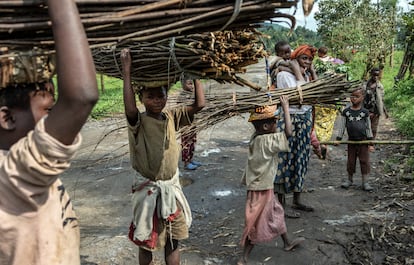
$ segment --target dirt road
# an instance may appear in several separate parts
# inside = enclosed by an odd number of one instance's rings
[[[375,190],[371,193],[364,192],[357,185],[345,191],[339,187],[346,174],[346,146],[330,146],[327,160],[320,160],[312,154],[306,182],[307,191],[302,198],[316,209],[313,213],[301,213],[301,219],[286,219],[289,236],[302,236],[307,239],[302,246],[292,252],[285,252],[280,238],[270,243],[255,247],[249,264],[295,264],[299,265],[322,264],[414,264],[413,236],[414,232],[414,186],[398,163],[390,164],[389,159],[402,160],[404,147],[396,146],[381,146],[371,156],[372,171],[370,176]],[[124,117],[115,117],[109,119],[88,122],[82,132],[84,143],[71,168],[62,177],[71,197],[81,223],[81,252],[83,265],[101,264],[128,265],[137,264],[137,247],[128,240],[127,233],[131,218],[130,192],[134,172],[130,167]],[[246,116],[237,116],[199,134],[196,149],[196,159],[204,164],[195,171],[181,171],[185,193],[192,209],[193,219],[190,236],[182,245],[182,264],[191,265],[235,264],[241,251],[238,245],[244,224],[245,188],[238,184],[245,165],[248,141],[253,129]],[[394,130],[391,120],[382,120],[379,139],[400,139],[398,133]],[[252,79],[263,80],[262,71],[258,68],[250,72]],[[207,91],[212,92],[218,89],[218,85],[207,83]],[[157,253],[156,264],[162,264],[162,253]],[[355,184],[360,184],[360,174],[355,175]],[[293,197],[288,197],[287,201],[289,206]]]

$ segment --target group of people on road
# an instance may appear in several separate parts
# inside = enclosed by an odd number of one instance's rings
[[[40,83],[14,84],[0,89],[0,235],[0,264],[43,264],[80,265],[79,249],[80,245],[79,225],[69,197],[58,176],[70,166],[70,161],[81,142],[80,132],[98,98],[96,75],[92,56],[76,5],[72,0],[47,0],[56,49],[57,63],[58,101],[54,102],[54,84],[50,81]],[[191,124],[195,114],[206,105],[202,82],[197,79],[183,81],[183,87],[193,94],[191,103],[165,110],[168,97],[168,87],[138,87],[138,98],[146,110],[140,112],[137,106],[135,91],[132,86],[131,77],[132,58],[128,48],[121,51],[123,86],[123,96],[128,132],[131,166],[136,170],[136,180],[132,188],[132,201],[133,211],[129,234],[130,240],[139,246],[139,265],[152,264],[154,251],[163,249],[166,265],[180,265],[179,241],[188,237],[192,220],[190,208],[179,181],[180,147],[175,134],[181,127]],[[303,211],[314,211],[312,206],[304,204],[301,197],[308,167],[313,124],[312,105],[290,105],[288,96],[280,96],[281,108],[273,106],[259,106],[252,112],[249,120],[256,129],[250,140],[246,169],[242,179],[247,189],[245,224],[241,242],[243,253],[238,263],[246,264],[250,253],[255,244],[271,240],[278,236],[282,237],[285,250],[290,251],[302,242],[303,238],[289,239],[285,221],[286,212],[285,197],[287,193],[293,192],[292,208]],[[386,113],[383,102],[383,88],[378,78],[380,69],[373,69],[365,87],[353,91],[351,97],[352,106],[342,111],[343,125],[341,133],[347,128],[349,138],[357,140],[375,139],[379,116]],[[317,78],[312,62],[318,50],[310,45],[301,45],[292,52],[288,43],[277,43],[278,56],[274,71],[274,89],[296,87]],[[342,187],[347,188],[351,185],[357,156],[363,166],[363,190],[373,190],[366,179],[369,172],[369,146],[348,146],[348,180]],[[192,159],[197,135],[183,135],[182,142],[185,151],[181,154],[186,169],[193,170],[201,165]]]
[[[244,248],[243,253],[239,260],[238,265],[246,264],[251,251],[256,244],[266,242],[281,235],[286,250],[291,250],[305,239],[299,238],[289,241],[286,228],[285,217],[299,218],[299,212],[290,212],[286,209],[285,194],[293,193],[292,209],[304,211],[314,211],[313,207],[302,203],[300,196],[304,189],[304,184],[309,162],[311,145],[315,148],[320,147],[319,141],[313,129],[314,123],[313,106],[307,105],[289,105],[286,97],[282,96],[280,100],[282,108],[276,110],[269,106],[259,107],[254,110],[249,119],[256,129],[250,140],[247,164],[243,179],[248,191],[246,200],[245,223],[241,244]],[[350,96],[351,105],[342,110],[339,131],[336,140],[341,140],[346,129],[350,140],[357,141],[374,140],[379,116],[386,112],[383,102],[383,88],[378,79],[379,69],[375,68],[371,72],[371,77],[368,82],[355,89]],[[318,78],[312,63],[316,53],[317,49],[309,45],[301,45],[292,52],[288,43],[283,41],[275,45],[276,58],[272,65],[272,89],[287,88],[295,89],[302,84]],[[367,191],[373,191],[372,187],[367,180],[370,169],[369,160],[369,151],[373,151],[373,145],[363,144],[349,144],[347,166],[348,178],[340,187],[349,188],[353,183],[357,157],[361,165],[362,181],[362,190]],[[333,125],[337,116],[337,111],[335,109],[327,115],[330,120],[328,138],[332,136]],[[318,53],[321,59],[327,62],[334,60],[327,58],[327,51],[326,47],[320,47]],[[274,192],[278,199],[268,194]],[[270,184],[273,179],[273,188]],[[373,123],[375,128],[370,128]]]

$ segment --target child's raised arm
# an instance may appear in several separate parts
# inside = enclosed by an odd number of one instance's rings
[[[195,87],[194,91],[195,95],[194,103],[192,105],[188,105],[187,107],[187,111],[189,115],[193,115],[205,107],[205,98],[203,86],[200,80],[198,79],[196,79],[192,82],[194,82],[194,87]]]
[[[133,125],[137,124],[139,111],[136,105],[136,101],[135,94],[131,86],[131,57],[129,49],[123,49],[121,52],[122,74],[123,76],[123,93],[125,113],[129,124]]]
[[[93,107],[98,99],[98,93],[94,63],[84,29],[74,0],[47,0],[49,12],[51,19],[56,51],[57,67],[58,99],[56,103],[45,121],[45,130],[52,136],[64,144],[72,144],[88,117]]]
[[[280,102],[283,110],[285,123],[285,133],[287,137],[290,137],[292,134],[292,125],[290,117],[289,108],[289,100],[288,96],[284,95],[283,95],[281,96],[280,97]]]

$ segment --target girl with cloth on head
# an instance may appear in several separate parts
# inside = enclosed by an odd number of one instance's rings
[[[293,134],[289,139],[290,152],[283,152],[279,153],[278,169],[276,175],[274,183],[274,191],[278,196],[278,198],[283,206],[285,203],[285,194],[294,192],[292,208],[304,211],[313,211],[313,208],[302,203],[300,199],[301,192],[303,191],[305,178],[307,171],[310,154],[311,133],[313,124],[312,117],[312,106],[308,105],[290,105],[289,110],[292,123]],[[277,76],[277,88],[286,88],[299,89],[298,86],[317,78],[316,73],[313,67],[312,62],[317,50],[313,47],[308,45],[301,45],[291,53],[291,65],[298,68],[302,75],[300,80],[290,72],[284,71],[279,72]],[[285,123],[282,117],[278,123],[278,130],[283,132]],[[286,217],[299,217],[297,213],[286,213]]]

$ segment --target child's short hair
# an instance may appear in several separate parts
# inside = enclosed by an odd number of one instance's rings
[[[325,54],[323,55],[327,54],[328,50],[328,48],[323,46],[318,49],[318,53]]]
[[[9,85],[3,88],[0,88],[0,106],[6,106],[10,108],[26,109],[30,108],[30,93],[32,92],[45,91],[54,94],[54,89],[53,80],[39,83],[25,83]]]
[[[271,124],[275,122],[276,122],[277,117],[276,119],[276,117],[272,118],[260,120],[257,120],[251,121],[256,131],[260,131],[263,127],[264,124]]]
[[[280,41],[275,44],[275,47],[274,48],[276,55],[281,48],[282,47],[286,45],[290,45],[289,44],[287,41],[283,40]]]
[[[186,81],[191,80],[191,81],[195,78],[193,78],[188,74],[183,74],[180,78],[181,85],[184,86]]]
[[[155,87],[138,86],[134,89],[138,95],[140,101],[142,102],[142,98],[143,94],[144,91],[148,91],[148,90],[160,88],[165,90],[165,91],[168,96],[168,87],[165,86]]]
[[[380,68],[378,67],[373,67],[370,72],[372,74],[375,72],[380,72]]]
[[[352,89],[351,93],[361,90],[363,96],[365,97],[366,93],[366,89],[363,84],[362,84],[358,86],[353,89]]]

